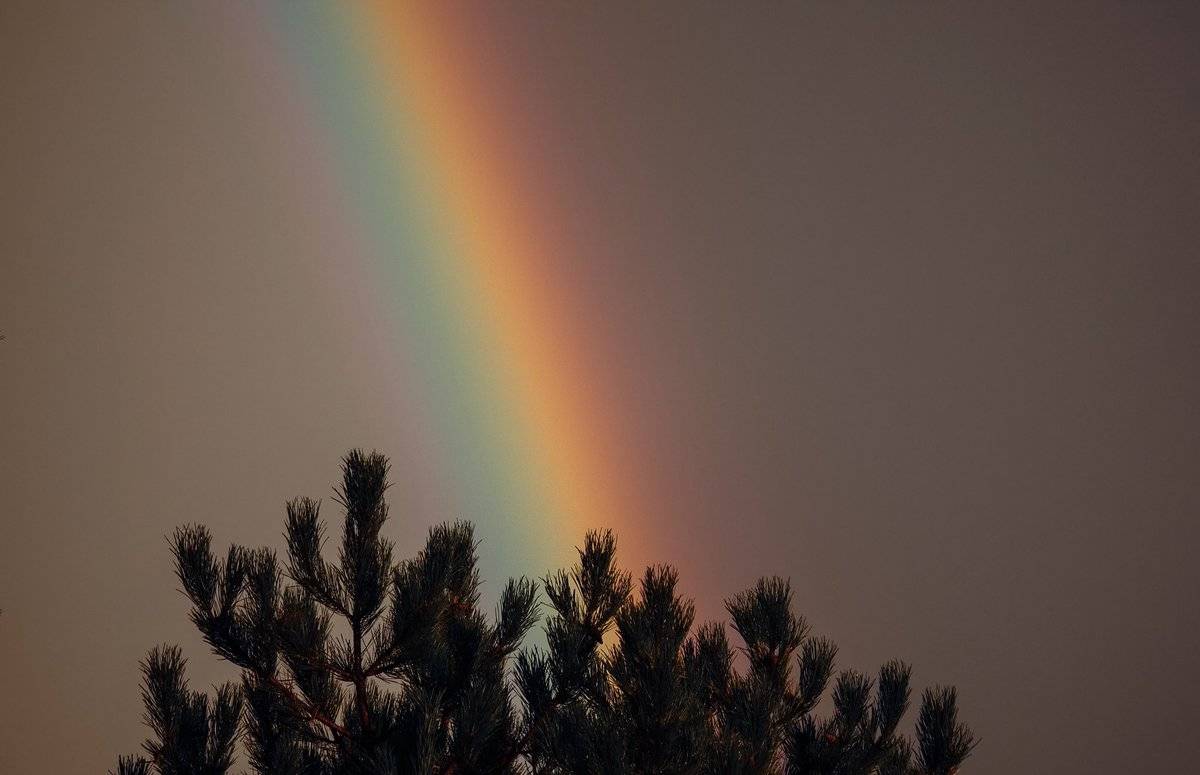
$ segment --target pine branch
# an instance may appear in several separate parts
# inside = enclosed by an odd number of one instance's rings
[[[491,618],[481,612],[477,544],[470,523],[435,525],[415,558],[397,561],[385,536],[388,463],[382,455],[354,450],[344,458],[335,500],[345,512],[336,562],[324,559],[325,528],[317,501],[301,497],[286,503],[286,565],[269,550],[232,547],[218,560],[207,528],[184,524],[168,539],[180,588],[190,604],[190,618],[214,653],[241,669],[241,686],[226,684],[210,695],[188,689],[182,652],[169,646],[153,650],[142,664],[147,757],[120,757],[116,775],[219,775],[229,771],[239,737],[254,772],[272,775],[318,775],[417,772],[459,775],[773,774],[792,775],[952,775],[978,744],[971,730],[959,721],[955,690],[935,687],[923,693],[914,744],[899,731],[911,699],[911,668],[899,661],[886,662],[872,677],[849,669],[834,675],[837,648],[829,639],[810,636],[808,623],[795,612],[788,580],[767,577],[725,602],[732,630],[742,641],[732,646],[721,622],[694,627],[695,605],[680,594],[679,573],[665,564],[648,567],[637,583],[617,565],[616,539],[610,531],[588,532],[572,568],[547,574],[540,585],[546,600],[545,649],[520,647],[539,619],[539,585],[524,577],[506,582]],[[824,696],[829,699],[830,717],[813,715]],[[746,656],[745,666],[735,666],[735,651]]]

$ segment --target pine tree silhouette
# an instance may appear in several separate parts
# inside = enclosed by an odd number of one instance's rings
[[[544,626],[546,647],[517,651],[539,614],[538,585],[525,577],[507,582],[493,618],[480,611],[476,542],[467,522],[435,526],[417,557],[397,562],[381,531],[386,519],[387,459],[355,450],[345,456],[336,499],[346,514],[336,563],[323,557],[324,529],[317,501],[301,497],[286,504],[287,563],[268,550],[231,547],[221,561],[213,555],[211,534],[203,526],[181,526],[170,539],[178,578],[192,605],[191,619],[214,652],[241,669],[240,683],[220,686],[213,697],[189,689],[179,648],[158,647],[142,662],[144,717],[152,736],[144,743],[145,755],[119,758],[117,775],[220,775],[231,771],[240,739],[250,769],[265,775],[503,774],[572,775],[776,774],[797,775],[951,775],[976,746],[971,731],[958,721],[954,688],[924,691],[913,742],[897,731],[910,699],[910,667],[900,662],[887,662],[874,679],[849,669],[834,676],[835,646],[793,613],[789,582],[767,578],[726,602],[733,629],[744,645],[734,649],[719,622],[694,628],[694,604],[678,595],[676,570],[662,565],[646,569],[635,593],[631,576],[616,566],[616,541],[609,531],[587,533],[576,566],[541,580],[551,610]],[[820,718],[813,713],[832,679],[831,716]],[[740,652],[745,669],[734,668]]]

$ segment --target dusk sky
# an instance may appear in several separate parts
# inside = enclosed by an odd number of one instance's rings
[[[489,594],[510,574],[540,575],[569,563],[587,528],[613,527],[625,566],[672,562],[702,619],[723,618],[723,600],[765,574],[791,577],[799,611],[840,646],[839,665],[869,671],[893,656],[914,664],[914,685],[956,684],[963,717],[983,740],[964,774],[1180,772],[1194,767],[1200,679],[1200,524],[1200,5],[1192,3],[439,3],[416,9],[359,4],[6,1],[0,9],[0,650],[0,772],[102,773],[143,740],[137,662],[158,642],[183,646],[194,687],[234,678],[190,625],[164,537],[186,521],[210,525],[218,542],[280,547],[284,500],[300,494],[329,499],[340,456],[353,446],[383,451],[393,459],[390,536],[410,556],[433,523],[461,518],[476,522]]]

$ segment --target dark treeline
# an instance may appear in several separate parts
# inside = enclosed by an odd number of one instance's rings
[[[510,773],[567,774],[779,773],[783,775],[946,775],[955,772],[976,744],[970,730],[958,721],[954,688],[925,689],[911,738],[898,730],[910,703],[910,667],[892,660],[872,675],[835,668],[836,646],[826,638],[812,636],[803,618],[794,613],[788,581],[767,578],[725,602],[736,643],[719,622],[694,628],[694,607],[677,590],[677,573],[667,565],[648,568],[637,583],[616,565],[614,537],[608,532],[589,532],[573,569],[550,574],[539,583],[524,578],[507,582],[492,618],[479,609],[480,582],[472,527],[466,522],[435,527],[416,558],[397,561],[392,543],[384,538],[388,462],[381,454],[353,451],[344,458],[337,499],[346,514],[336,562],[323,557],[324,529],[317,501],[301,497],[286,505],[286,562],[267,549],[232,548],[218,559],[206,527],[181,526],[171,539],[177,575],[192,605],[191,619],[216,654],[240,668],[240,678],[207,694],[189,689],[179,648],[156,647],[142,663],[145,721],[151,732],[143,756],[121,757],[117,774],[218,775],[231,771],[240,750],[252,772],[274,775]],[[544,648],[520,648],[540,618],[542,594],[548,602]],[[816,707],[829,689],[828,713],[819,717]]]

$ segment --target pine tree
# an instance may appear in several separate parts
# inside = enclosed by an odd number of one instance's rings
[[[396,562],[393,545],[381,535],[386,519],[387,459],[355,450],[345,456],[335,498],[345,513],[336,563],[324,558],[325,531],[318,501],[300,497],[286,504],[286,562],[269,550],[233,547],[218,561],[208,529],[193,525],[178,528],[170,540],[178,579],[191,604],[191,619],[215,654],[241,669],[240,683],[220,686],[212,698],[188,688],[183,657],[175,647],[156,647],[142,664],[145,721],[151,732],[143,757],[120,757],[117,775],[221,775],[231,770],[239,740],[251,770],[266,775],[370,775],[413,774],[659,775],[752,773],[794,775],[951,775],[970,754],[976,739],[957,718],[957,698],[953,688],[925,690],[913,742],[897,730],[910,701],[910,667],[900,662],[887,662],[873,679],[850,669],[833,676],[836,648],[793,613],[790,585],[782,579],[763,579],[725,605],[741,647],[732,647],[720,622],[694,627],[694,605],[678,593],[678,573],[667,565],[648,568],[637,585],[616,563],[616,540],[609,531],[587,533],[575,567],[541,579],[550,610],[544,626],[546,648],[518,649],[539,617],[538,585],[525,577],[507,582],[492,618],[481,610],[476,540],[467,522],[435,526],[417,557]],[[831,715],[820,719],[814,712],[832,679]]]

